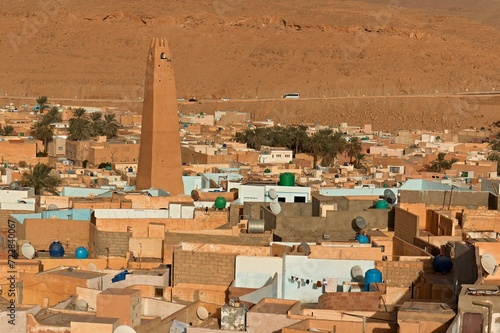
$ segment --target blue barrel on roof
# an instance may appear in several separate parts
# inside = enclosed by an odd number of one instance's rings
[[[358,235],[357,235],[355,239],[359,242],[357,243],[364,244],[369,244],[370,242],[369,238],[365,235],[364,234],[360,234]]]
[[[58,241],[56,240],[50,244],[49,249],[49,253],[51,257],[63,257],[65,252],[63,245]]]
[[[444,255],[439,255],[434,258],[433,263],[434,269],[436,273],[446,274],[450,273],[453,267],[453,264],[452,259]]]
[[[88,257],[88,252],[86,248],[84,247],[78,247],[75,252],[75,257],[78,259],[87,259]]]
[[[369,291],[370,289],[370,284],[375,283],[382,283],[383,281],[382,276],[382,272],[379,270],[375,268],[371,269],[369,269],[365,274],[365,291]]]

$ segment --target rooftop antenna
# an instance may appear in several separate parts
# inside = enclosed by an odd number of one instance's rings
[[[397,200],[397,197],[394,192],[390,189],[385,189],[384,192],[383,197],[384,195],[384,200],[385,200],[391,205],[395,204]]]
[[[359,232],[364,231],[364,230],[367,226],[368,225],[364,217],[360,216],[356,216],[356,218],[354,220],[355,225],[359,231]]]
[[[351,276],[354,281],[359,282],[363,281],[364,277],[364,272],[362,268],[360,266],[356,265],[351,268]]]
[[[496,260],[491,254],[487,253],[481,256],[481,264],[483,268],[487,273],[494,276],[498,269],[498,265]]]
[[[131,327],[127,325],[121,325],[117,327],[116,328],[113,332],[114,333],[136,333],[136,331]]]
[[[36,253],[36,251],[33,246],[29,243],[24,243],[21,248],[21,252],[26,259],[32,259],[35,257]]]
[[[281,211],[282,210],[281,206],[278,201],[272,201],[270,204],[270,209],[274,214],[278,215]]]
[[[278,198],[278,195],[276,189],[272,188],[271,188],[268,193],[269,198],[272,200],[274,200]]]
[[[210,314],[208,310],[205,307],[201,306],[197,308],[196,313],[199,319],[203,320],[203,321],[209,318]]]

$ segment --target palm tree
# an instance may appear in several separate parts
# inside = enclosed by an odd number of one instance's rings
[[[14,132],[14,127],[13,127],[9,125],[6,125],[2,128],[0,128],[0,135],[3,136],[9,136],[16,135],[15,130]]]
[[[317,165],[318,157],[324,157],[328,150],[329,141],[333,133],[332,129],[322,129],[313,134],[306,149],[307,152],[313,154],[313,163],[316,168]]]
[[[492,161],[496,161],[497,163],[497,175],[499,175],[500,177],[500,153],[495,153],[497,152],[493,153],[488,156],[488,160]]]
[[[299,153],[300,152],[304,151],[304,149],[307,145],[310,139],[307,133],[307,126],[303,125],[301,125],[297,127],[292,127],[288,130],[290,131],[291,143],[290,149],[292,149],[295,151],[295,155]]]
[[[98,111],[90,114],[90,119],[92,122],[92,136],[102,135],[103,127],[104,121],[103,123],[102,117],[102,113]]]
[[[53,139],[54,131],[52,126],[50,126],[50,123],[43,121],[39,122],[37,122],[31,126],[30,133],[31,135],[37,139],[42,141],[44,145],[44,153],[47,153],[48,147],[48,143],[52,141]]]
[[[69,121],[69,133],[70,131],[69,139],[75,141],[86,140],[91,137],[92,133],[92,124],[86,115],[86,110],[83,108],[79,108],[73,111],[73,117]]]
[[[61,180],[59,177],[51,175],[52,168],[42,163],[38,163],[29,172],[25,172],[22,177],[20,182],[21,186],[33,187],[35,191],[35,194],[40,195],[45,191],[58,196],[57,187],[61,185]]]
[[[43,107],[48,101],[48,97],[46,96],[39,96],[36,100],[36,101],[39,106],[39,111],[41,115],[43,112]]]
[[[446,154],[441,152],[440,154],[439,152],[437,159],[431,162],[430,167],[430,171],[437,172],[441,172],[445,170],[449,170],[451,168],[452,164],[458,161],[457,159],[453,158],[450,160],[446,160],[444,159],[446,155]]]
[[[355,163],[354,166],[357,169],[368,170],[368,168],[365,162],[365,159],[367,155],[362,153],[359,153],[356,157]]]
[[[499,150],[500,152],[500,131],[496,134],[495,138],[490,144],[492,150]]]
[[[326,139],[326,146],[324,151],[323,156],[322,164],[326,166],[333,165],[336,161],[337,155],[345,150],[346,141],[343,137],[343,133],[337,132],[329,135]]]
[[[255,130],[251,129],[247,129],[243,132],[238,132],[235,137],[235,138],[237,142],[246,143],[249,148],[256,149],[260,149],[260,140],[255,131]]]
[[[62,118],[61,119],[61,115],[59,112],[59,108],[55,106],[48,111],[48,113],[43,116],[42,121],[43,122],[45,122],[49,124],[57,122],[60,122]]]
[[[353,159],[358,157],[359,153],[360,155],[362,151],[361,140],[357,137],[351,137],[349,142],[346,144],[346,148],[345,151],[349,157],[350,158],[349,163],[351,164],[353,163]]]
[[[104,116],[104,121],[102,127],[102,135],[107,135],[105,136],[109,139],[115,137],[117,133],[120,126],[120,124],[115,120],[116,115],[113,113],[109,113]]]

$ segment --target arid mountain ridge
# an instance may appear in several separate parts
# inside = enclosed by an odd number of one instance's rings
[[[281,123],[315,122],[336,124],[340,122],[361,123],[370,122],[380,129],[413,128],[450,128],[484,126],[500,119],[499,97],[444,97],[441,93],[452,93],[500,90],[500,22],[500,7],[496,2],[484,0],[471,4],[465,1],[415,2],[369,0],[365,1],[251,1],[247,0],[209,1],[100,1],[49,0],[35,4],[24,0],[5,4],[0,17],[0,73],[0,91],[2,95],[31,97],[44,94],[52,98],[72,98],[123,99],[132,108],[139,109],[143,91],[146,55],[151,37],[167,36],[174,58],[178,97],[205,99],[231,98],[233,102],[189,105],[180,105],[181,110],[210,112],[222,108],[239,109],[251,112],[256,119],[272,118]],[[302,97],[320,99],[297,101],[271,101],[237,102],[237,99],[279,99],[286,92],[300,92]]]

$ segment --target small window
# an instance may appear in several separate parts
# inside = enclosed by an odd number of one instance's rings
[[[278,200],[278,202],[286,202],[286,198],[282,197],[279,197]]]
[[[155,296],[153,297],[162,297],[164,296],[164,292],[163,288],[155,288]]]
[[[299,203],[305,203],[306,201],[306,197],[302,196],[295,196],[294,198],[294,202]]]

